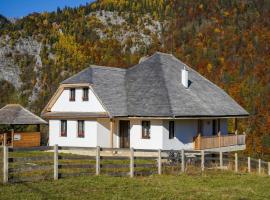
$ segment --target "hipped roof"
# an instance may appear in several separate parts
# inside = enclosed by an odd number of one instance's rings
[[[168,117],[206,117],[247,116],[248,112],[232,99],[226,92],[172,55],[163,53],[157,52],[142,62],[128,69],[122,69],[110,67],[98,66],[91,66],[62,82],[64,84],[79,84],[86,83],[90,84],[109,113],[113,117],[121,116]],[[185,88],[181,83],[181,70],[185,68],[188,70],[189,87]]]
[[[47,122],[42,119],[26,109],[21,106],[22,105],[16,104],[9,104],[0,109],[0,124],[7,125],[32,125],[41,124],[47,124]]]

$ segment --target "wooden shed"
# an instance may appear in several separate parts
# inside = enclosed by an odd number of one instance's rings
[[[24,132],[14,131],[14,128],[11,128],[11,130],[7,132],[4,132],[0,133],[0,144],[2,145],[6,145],[16,147],[33,147],[40,146],[41,135],[40,134],[40,125],[43,124],[47,124],[47,122],[42,119],[18,104],[9,104],[0,109],[0,125],[11,125],[9,126],[13,127],[16,125],[25,126],[32,125],[36,125],[36,131],[28,132]]]

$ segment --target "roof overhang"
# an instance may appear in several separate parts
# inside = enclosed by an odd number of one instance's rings
[[[207,115],[203,116],[116,116],[113,118],[121,118],[138,119],[212,119],[221,118],[225,119],[236,118],[247,118],[250,116],[248,115],[220,115],[210,116]]]
[[[46,119],[74,119],[78,120],[79,119],[85,119],[102,118],[109,118],[109,117],[108,113],[104,112],[47,112],[43,114],[42,113],[42,117]]]

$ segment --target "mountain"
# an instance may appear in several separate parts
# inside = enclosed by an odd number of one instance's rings
[[[2,29],[9,25],[11,22],[6,18],[4,16],[0,14],[0,29]]]
[[[4,17],[0,15],[0,102],[1,106],[7,103],[17,102],[39,114],[58,86],[59,82],[84,68],[89,64],[128,67],[138,63],[140,58],[158,51],[174,54],[178,58],[192,67],[213,82],[220,86],[252,114],[249,119],[240,120],[240,131],[245,130],[248,134],[248,152],[255,152],[261,154],[270,150],[263,146],[263,139],[270,136],[270,103],[270,34],[270,2],[266,0],[247,0],[243,1],[229,0],[183,0],[179,1],[173,0],[99,0],[93,3],[76,8],[67,8],[48,13],[34,13],[11,23]]]

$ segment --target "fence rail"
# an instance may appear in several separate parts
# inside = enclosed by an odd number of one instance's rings
[[[0,175],[4,183],[11,182],[38,181],[38,180],[55,179],[78,176],[87,176],[104,174],[114,176],[145,176],[155,174],[168,174],[191,173],[201,173],[207,170],[211,170],[215,169],[222,170],[231,170],[237,172],[243,172],[263,174],[268,174],[270,177],[270,162],[266,162],[260,159],[255,159],[248,157],[239,157],[238,153],[232,154],[232,153],[191,150],[155,150],[131,149],[93,148],[59,147],[56,145],[53,147],[21,148],[13,148],[5,146],[0,150],[1,166],[2,169]]]

